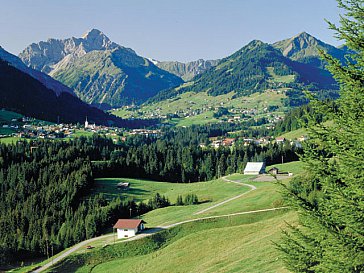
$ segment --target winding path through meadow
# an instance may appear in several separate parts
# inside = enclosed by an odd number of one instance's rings
[[[201,217],[199,218],[186,220],[167,225],[149,229],[145,230],[141,233],[133,237],[117,242],[122,243],[140,239],[145,237],[150,236],[162,230],[171,228],[182,224],[204,220],[219,218],[241,215],[272,211],[278,210],[287,209],[287,207],[280,207],[276,208],[272,208],[240,212],[222,215],[215,216]],[[48,269],[52,266],[70,255],[81,248],[86,246],[95,241],[101,239],[105,239],[109,237],[115,236],[115,234],[109,234],[96,237],[92,238],[81,242],[75,245],[65,252],[60,255],[56,257],[51,261],[36,269],[30,272],[41,272]],[[198,215],[234,200],[239,198],[257,189],[254,185],[252,185],[231,180],[225,176],[221,178],[226,182],[239,184],[239,185],[251,188],[248,191],[218,203],[195,213],[192,215]]]

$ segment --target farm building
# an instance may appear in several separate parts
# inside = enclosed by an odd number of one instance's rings
[[[235,142],[235,138],[225,138],[222,143],[224,147],[225,146],[232,146]]]
[[[120,239],[134,236],[139,232],[143,230],[144,230],[144,221],[140,219],[119,219],[113,228],[117,230],[117,238]]]
[[[276,139],[276,143],[279,144],[279,143],[283,143],[287,140],[283,137],[277,137]]]
[[[125,190],[129,189],[130,185],[130,183],[128,182],[121,182],[117,184],[117,188],[119,189],[123,189]]]
[[[277,175],[279,173],[279,169],[275,167],[274,167],[270,169],[269,168],[268,173],[269,173],[273,175]]]
[[[244,175],[256,175],[260,174],[265,173],[265,163],[263,162],[248,162],[244,170]]]

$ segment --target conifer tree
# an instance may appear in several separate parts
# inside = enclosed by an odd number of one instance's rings
[[[328,63],[328,67],[340,86],[340,97],[335,108],[316,100],[313,104],[316,111],[325,112],[332,121],[331,125],[319,124],[312,118],[309,126],[310,132],[310,138],[305,147],[302,159],[306,166],[306,174],[293,180],[286,188],[286,196],[291,205],[299,212],[299,227],[294,226],[284,233],[282,241],[278,246],[282,251],[287,268],[293,272],[364,272],[364,132],[364,0],[338,0],[338,5],[344,12],[340,20],[340,27],[329,22],[329,27],[336,32],[336,37],[344,41],[349,51],[345,65],[323,51],[321,54]]]
[[[182,195],[178,195],[176,203],[177,207],[178,206],[184,205]]]

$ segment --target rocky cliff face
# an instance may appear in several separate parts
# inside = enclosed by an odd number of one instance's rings
[[[185,81],[189,81],[190,80],[195,76],[202,73],[218,64],[219,60],[208,60],[198,59],[200,60],[184,63],[173,61],[166,61],[160,62],[156,61],[155,64],[160,68],[180,77]]]
[[[99,30],[93,29],[85,34],[80,38],[70,38],[62,40],[58,39],[50,39],[45,42],[34,43],[27,47],[19,56],[25,64],[33,68],[44,72],[72,88],[81,99],[89,103],[96,105],[101,108],[107,108],[116,107],[132,103],[140,103],[155,95],[161,90],[173,87],[179,85],[182,81],[180,78],[156,67],[153,63],[146,59],[137,55],[132,49],[121,46],[113,42]]]

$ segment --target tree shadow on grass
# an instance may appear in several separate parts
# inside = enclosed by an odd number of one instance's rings
[[[125,190],[118,190],[122,197],[128,199],[126,198],[131,198],[135,200],[136,201],[140,201],[144,199],[146,199],[141,197],[146,195],[151,192],[148,190],[137,188],[129,188]]]

